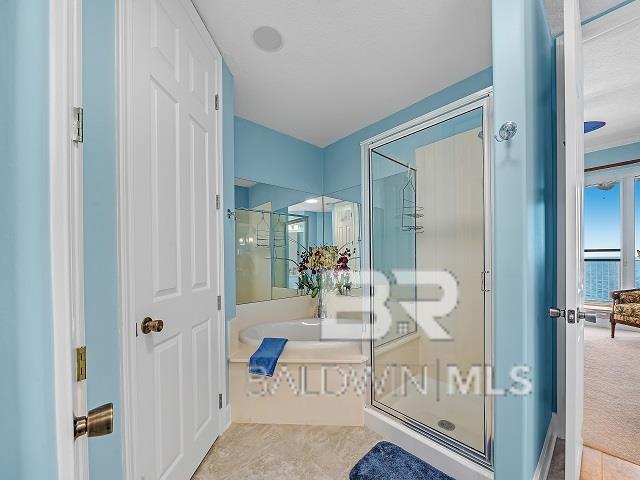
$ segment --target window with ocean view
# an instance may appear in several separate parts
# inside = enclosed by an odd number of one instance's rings
[[[585,188],[584,203],[584,277],[585,301],[591,303],[607,303],[611,301],[610,291],[620,289],[621,282],[621,209],[620,182],[611,182],[592,186]],[[636,285],[638,282],[638,269],[636,269]],[[640,190],[635,198],[640,201]],[[638,229],[640,221],[640,217],[636,224]]]

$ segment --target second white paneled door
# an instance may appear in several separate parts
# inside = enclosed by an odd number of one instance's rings
[[[215,104],[218,61],[201,35],[191,3],[181,0],[137,0],[132,3],[131,127],[134,137],[132,141],[130,198],[131,206],[130,240],[133,266],[132,301],[137,328],[135,379],[137,395],[135,401],[135,461],[137,479],[189,479],[219,433],[218,406],[219,383],[218,354],[218,270],[215,191],[218,180],[217,118]],[[163,321],[162,330],[156,322],[146,334],[140,327],[146,317]]]

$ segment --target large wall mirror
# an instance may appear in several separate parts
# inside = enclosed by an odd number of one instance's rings
[[[354,253],[349,263],[350,270],[360,273],[361,230],[360,207],[360,186],[324,195],[320,195],[244,179],[235,178],[236,264],[236,291],[237,305],[292,297],[304,294],[298,287],[299,272],[298,268],[302,254],[310,247],[325,245],[334,245],[341,249],[350,248]],[[344,294],[353,294],[359,287],[359,275],[352,275],[353,280]]]

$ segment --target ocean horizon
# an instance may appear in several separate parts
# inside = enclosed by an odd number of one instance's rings
[[[616,290],[620,289],[620,259],[585,259],[584,277],[585,299],[586,302],[597,302],[606,303],[611,302],[610,292]],[[640,259],[635,259],[635,287],[640,288]]]

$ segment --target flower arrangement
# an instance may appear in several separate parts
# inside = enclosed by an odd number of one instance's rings
[[[347,294],[351,288],[351,282],[349,276],[349,263],[356,251],[349,248],[341,248],[331,245],[310,247],[301,253],[298,268],[299,276],[297,284],[299,291],[309,294],[315,298],[324,291],[338,290],[339,294]]]

